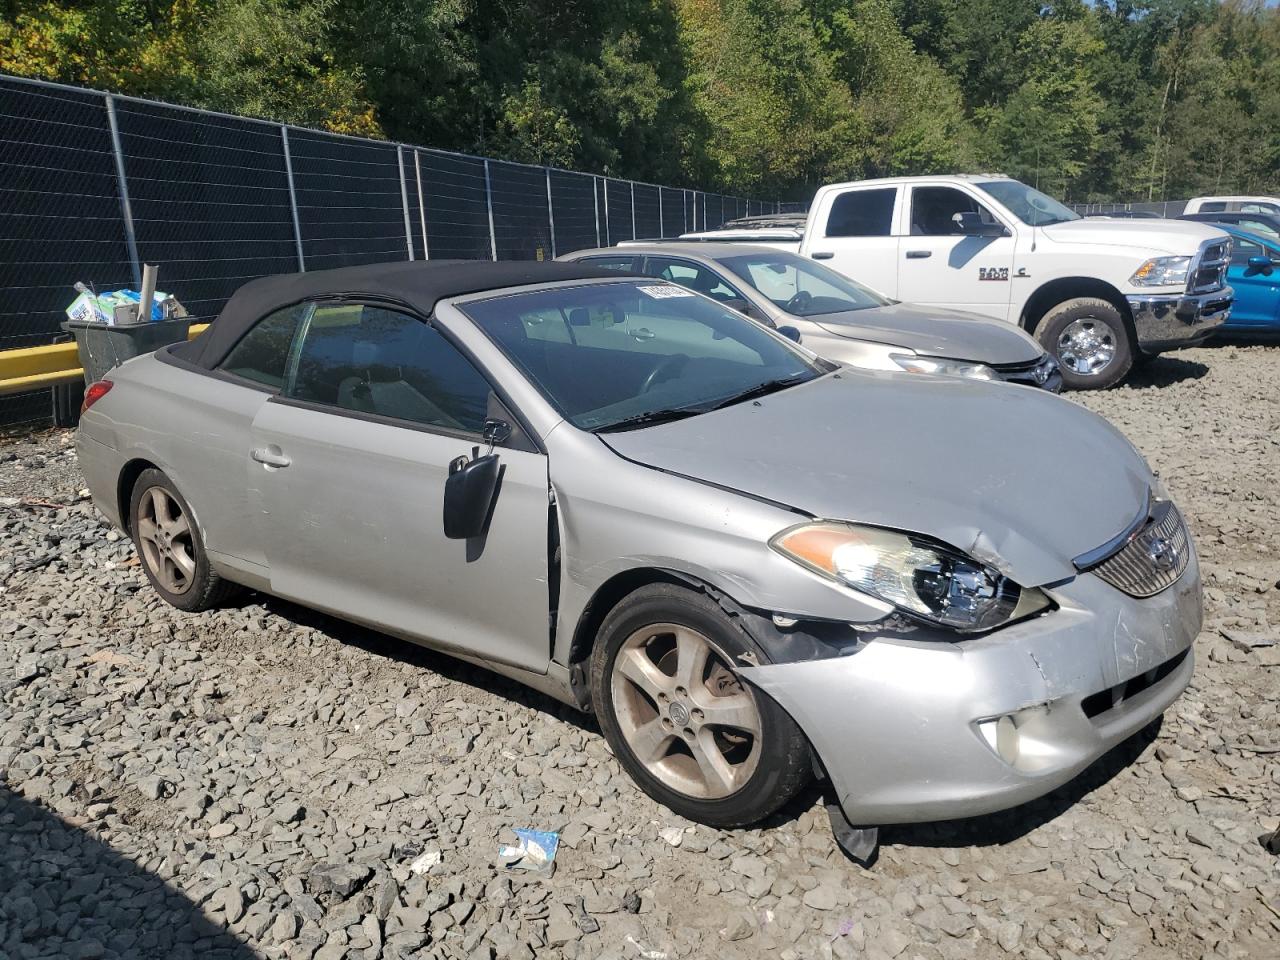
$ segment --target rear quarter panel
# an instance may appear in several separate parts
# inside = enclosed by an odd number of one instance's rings
[[[259,565],[265,563],[250,506],[247,488],[251,423],[269,393],[145,355],[130,361],[110,373],[113,388],[81,420],[81,439],[108,447],[115,455],[100,454],[95,458],[116,464],[113,477],[98,469],[89,479],[96,501],[116,497],[120,471],[135,460],[147,461],[165,472],[188,501],[208,550]]]

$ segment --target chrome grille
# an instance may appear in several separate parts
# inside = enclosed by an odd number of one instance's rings
[[[1156,502],[1149,522],[1119,550],[1092,568],[1092,572],[1127,594],[1140,598],[1152,596],[1173,584],[1187,568],[1191,552],[1191,541],[1184,521],[1176,507],[1168,501]]]
[[[1230,261],[1232,244],[1230,238],[1219,241],[1209,241],[1202,247],[1193,264],[1193,268],[1189,276],[1187,290],[1192,293],[1210,292],[1222,288],[1226,282],[1226,274]]]
[[[992,368],[1003,381],[1042,387],[1053,375],[1056,369],[1056,361],[1046,354],[1039,358],[1025,363],[996,365]]]

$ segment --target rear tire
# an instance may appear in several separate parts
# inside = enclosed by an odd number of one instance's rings
[[[143,471],[136,480],[130,497],[129,528],[144,571],[156,592],[169,604],[187,612],[198,612],[219,606],[238,591],[238,586],[220,577],[212,570],[198,526],[188,504],[165,473],[153,467]]]
[[[807,740],[794,721],[777,703],[736,676],[742,654],[764,658],[749,638],[710,597],[684,587],[663,583],[643,587],[625,598],[609,613],[600,629],[591,660],[590,679],[594,708],[605,736],[624,769],[649,796],[688,819],[717,827],[738,827],[757,822],[782,807],[808,782],[813,772]]]
[[[1122,314],[1111,302],[1097,298],[1075,298],[1052,307],[1042,318],[1036,327],[1035,334],[1040,343],[1058,361],[1066,388],[1075,390],[1104,389],[1119,383],[1128,373],[1133,363],[1134,345]]]

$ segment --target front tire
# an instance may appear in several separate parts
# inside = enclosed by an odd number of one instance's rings
[[[1051,308],[1040,321],[1035,330],[1036,338],[1058,361],[1065,386],[1074,390],[1104,389],[1119,383],[1128,373],[1133,364],[1134,346],[1121,312],[1110,301],[1094,298],[1074,298]]]
[[[130,497],[129,528],[144,571],[156,592],[169,604],[187,612],[198,612],[219,606],[235,592],[238,587],[213,572],[199,530],[189,506],[167,475],[157,468],[148,468],[139,475]]]
[[[749,638],[708,596],[680,586],[656,583],[633,592],[611,611],[602,625],[593,652],[590,677],[593,702],[603,732],[623,768],[649,796],[688,819],[717,827],[738,827],[757,822],[780,808],[806,784],[812,774],[807,740],[790,716],[775,702],[739,679],[736,668],[743,654],[762,655]]]

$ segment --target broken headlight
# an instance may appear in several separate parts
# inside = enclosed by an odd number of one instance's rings
[[[1051,604],[1039,589],[1023,588],[995,570],[955,550],[919,537],[877,528],[837,522],[818,521],[786,529],[771,539],[770,547],[815,572],[891,604],[902,612],[962,632],[986,631],[1039,611]]]

